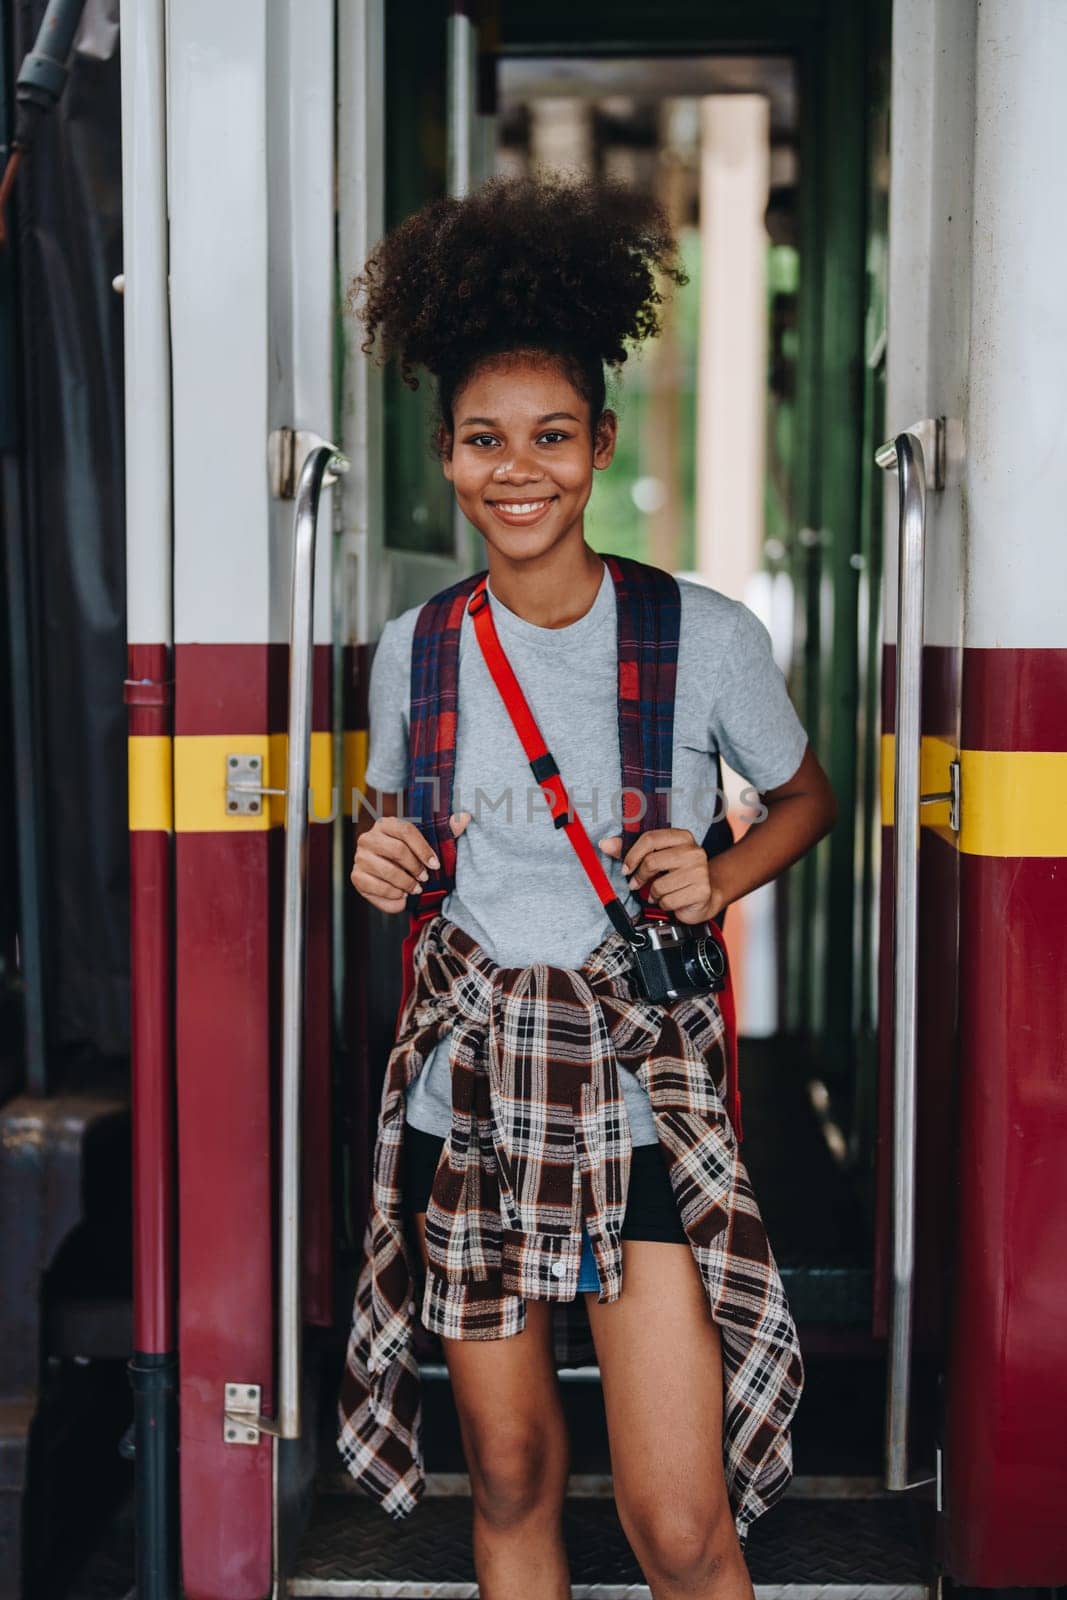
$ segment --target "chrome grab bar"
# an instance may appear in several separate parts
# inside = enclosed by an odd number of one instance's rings
[[[468,194],[472,185],[473,135],[476,111],[477,28],[465,5],[451,4],[447,21],[447,189],[450,196],[461,198]]]
[[[278,1315],[277,1436],[290,1440],[300,1436],[300,1372],[302,1356],[300,1129],[303,1056],[307,846],[312,702],[314,580],[317,519],[324,477],[338,452],[330,445],[310,449],[302,468],[296,492],[292,557],[283,932],[283,982],[281,1036],[281,1171],[279,1223],[280,1238]]]
[[[943,425],[926,423],[906,431],[876,453],[878,466],[899,472],[899,503],[894,806],[893,1051],[892,1276],[885,1438],[886,1488],[900,1491],[934,1479],[908,1480],[908,1458],[915,1253],[918,929],[922,681],[927,487],[925,437],[934,444],[935,485],[942,486]]]
[[[318,513],[323,485],[349,466],[335,446],[323,443],[311,449],[304,460],[296,491],[291,576],[286,823],[284,866],[283,954],[281,1040],[278,1348],[276,1418],[250,1417],[246,1411],[225,1411],[226,1418],[251,1430],[284,1439],[301,1437],[300,1382],[302,1351],[300,1128],[303,1057],[307,846],[311,739],[315,549]]]

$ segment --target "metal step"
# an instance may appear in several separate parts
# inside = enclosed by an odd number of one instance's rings
[[[805,1499],[887,1499],[893,1497],[878,1477],[853,1474],[821,1475],[794,1474],[786,1492],[794,1497]],[[613,1481],[610,1472],[594,1473],[572,1473],[568,1479],[567,1493],[570,1499],[612,1499]],[[426,1497],[459,1496],[471,1497],[470,1478],[466,1472],[431,1472],[426,1473],[425,1492]],[[342,1465],[320,1471],[317,1481],[320,1493],[339,1494],[362,1497],[364,1492]]]
[[[926,1600],[932,1581],[927,1508],[920,1501],[892,1499],[808,1499],[789,1494],[753,1526],[746,1556],[758,1600]],[[477,1600],[471,1553],[469,1499],[459,1495],[425,1498],[413,1515],[396,1523],[369,1501],[345,1495],[320,1496],[287,1587],[290,1596],[346,1596],[398,1600]],[[650,1595],[609,1499],[574,1498],[566,1502],[563,1527],[570,1559],[573,1600],[609,1600]]]

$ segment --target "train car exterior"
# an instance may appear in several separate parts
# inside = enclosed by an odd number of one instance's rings
[[[1065,673],[1064,542],[1058,535],[1063,407],[1056,394],[1063,333],[1041,266],[1063,249],[1061,209],[1042,200],[1058,188],[1052,152],[1058,112],[1048,64],[1067,53],[1067,18],[1057,5],[936,7],[902,4],[895,7],[888,394],[889,432],[926,421],[941,431],[941,466],[928,452],[926,611],[905,621],[923,654],[919,761],[923,793],[958,791],[958,816],[946,804],[924,806],[918,879],[917,1026],[919,1112],[928,1193],[940,1186],[936,1169],[954,1163],[944,1220],[946,1406],[941,1464],[944,1556],[948,1572],[971,1585],[1060,1584],[1067,1560],[1059,1514],[1067,1487],[1058,1436],[1067,1405],[1060,1332],[1067,1282],[1052,1258],[1067,1212],[1062,1176],[1064,995],[1063,807],[1056,797],[1063,758]],[[892,573],[887,580],[887,680],[891,679],[897,615]]]
[[[838,1577],[790,1532],[755,1557],[756,1591],[916,1596],[943,1583],[978,1588],[1067,1585],[1067,1379],[1064,1358],[1067,1094],[1067,823],[1058,784],[1067,774],[1067,544],[1062,537],[1065,323],[1057,279],[1067,240],[1058,152],[1067,14],[1059,0],[898,0],[639,5],[386,5],[383,0],[142,0],[122,13],[127,668],[133,1194],[133,1333],[141,1593],[232,1600],[279,1594],[476,1594],[441,1497],[420,1534],[393,1532],[347,1495],[325,1501],[316,1443],[338,1368],[365,1208],[376,1096],[399,988],[399,929],[355,902],[347,880],[366,757],[368,664],[383,621],[482,564],[469,529],[449,520],[433,546],[396,526],[397,480],[426,469],[409,451],[417,427],[362,352],[342,291],[384,229],[431,191],[464,192],[493,168],[496,112],[486,86],[500,62],[774,57],[797,71],[802,135],[795,562],[801,644],[795,681],[852,820],[796,885],[783,924],[813,923],[817,969],[787,974],[785,1013],[854,1117],[852,1139],[872,1200],[864,1261],[831,1271],[786,1263],[803,1344],[832,1372],[853,1364],[886,1408],[878,1482],[814,1448],[796,1491]],[[638,1592],[596,1574],[618,1552],[590,1525],[576,1595]],[[440,1541],[441,1571],[411,1561],[418,1538]],[[885,1530],[908,1523],[906,1552]]]

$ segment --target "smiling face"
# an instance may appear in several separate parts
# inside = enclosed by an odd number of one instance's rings
[[[583,539],[583,513],[591,492],[594,470],[605,468],[613,458],[616,436],[615,414],[607,410],[591,429],[589,404],[578,391],[559,360],[536,353],[519,352],[490,359],[475,368],[454,396],[454,433],[443,441],[442,466],[465,516],[481,532],[489,547],[507,560],[521,562],[543,555],[567,539]]]

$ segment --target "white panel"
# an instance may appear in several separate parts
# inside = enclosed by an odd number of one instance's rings
[[[265,7],[252,0],[172,0],[170,16],[172,321],[173,325],[177,637],[184,641],[239,642],[284,641],[288,636],[293,504],[269,497],[266,444],[271,429],[291,425],[329,437],[333,422],[331,343],[333,310],[333,0],[291,0]],[[331,507],[327,492],[320,514],[314,637],[327,642],[331,635],[330,569]]]
[[[143,0],[123,17],[121,61],[122,81],[123,228],[126,506],[127,640],[132,643],[168,643],[172,636],[171,390],[167,280],[166,109],[164,0]]]
[[[941,416],[961,422],[967,405],[971,262],[971,204],[974,126],[974,7],[939,0],[895,0],[893,20],[887,377],[887,437],[923,419]],[[925,640],[952,647],[961,644],[965,521],[958,474],[944,491],[929,493]],[[887,474],[885,485],[885,639],[892,643],[896,636],[897,481]]]
[[[891,93],[891,154],[890,158],[886,432],[888,437],[927,415],[928,381],[929,280],[934,84],[934,11],[928,0],[894,0]],[[895,474],[884,475],[884,641],[896,642],[897,567],[896,550],[897,484]]]
[[[267,286],[266,40],[264,6],[256,0],[170,0],[168,48],[169,176],[174,455],[175,571],[175,638],[181,642],[259,642],[270,638],[269,501],[266,468],[268,339]]]
[[[1067,500],[1067,308],[1063,288],[1063,264],[1067,254],[1067,188],[1063,175],[1064,104],[1067,75],[1067,7],[1062,0],[982,0],[978,23],[973,312],[966,478],[970,546],[966,641],[969,646],[1060,647],[1067,645],[1067,540],[1064,529]]]
[[[271,381],[269,427],[295,426],[330,440],[333,418],[331,341],[334,310],[334,167],[333,0],[288,0],[268,8],[268,104]],[[271,638],[288,638],[293,503],[281,502],[273,506],[271,540]],[[331,555],[332,493],[327,489],[322,495],[316,544],[315,642],[328,643],[331,637],[330,559]]]
[[[376,638],[390,610],[389,572],[382,545],[383,482],[382,386],[379,372],[360,351],[361,328],[348,310],[343,318],[344,368],[341,400],[343,445],[351,466],[342,488],[339,600],[345,642],[363,642]],[[381,0],[338,0],[338,208],[339,270],[343,297],[384,228],[384,20]]]

